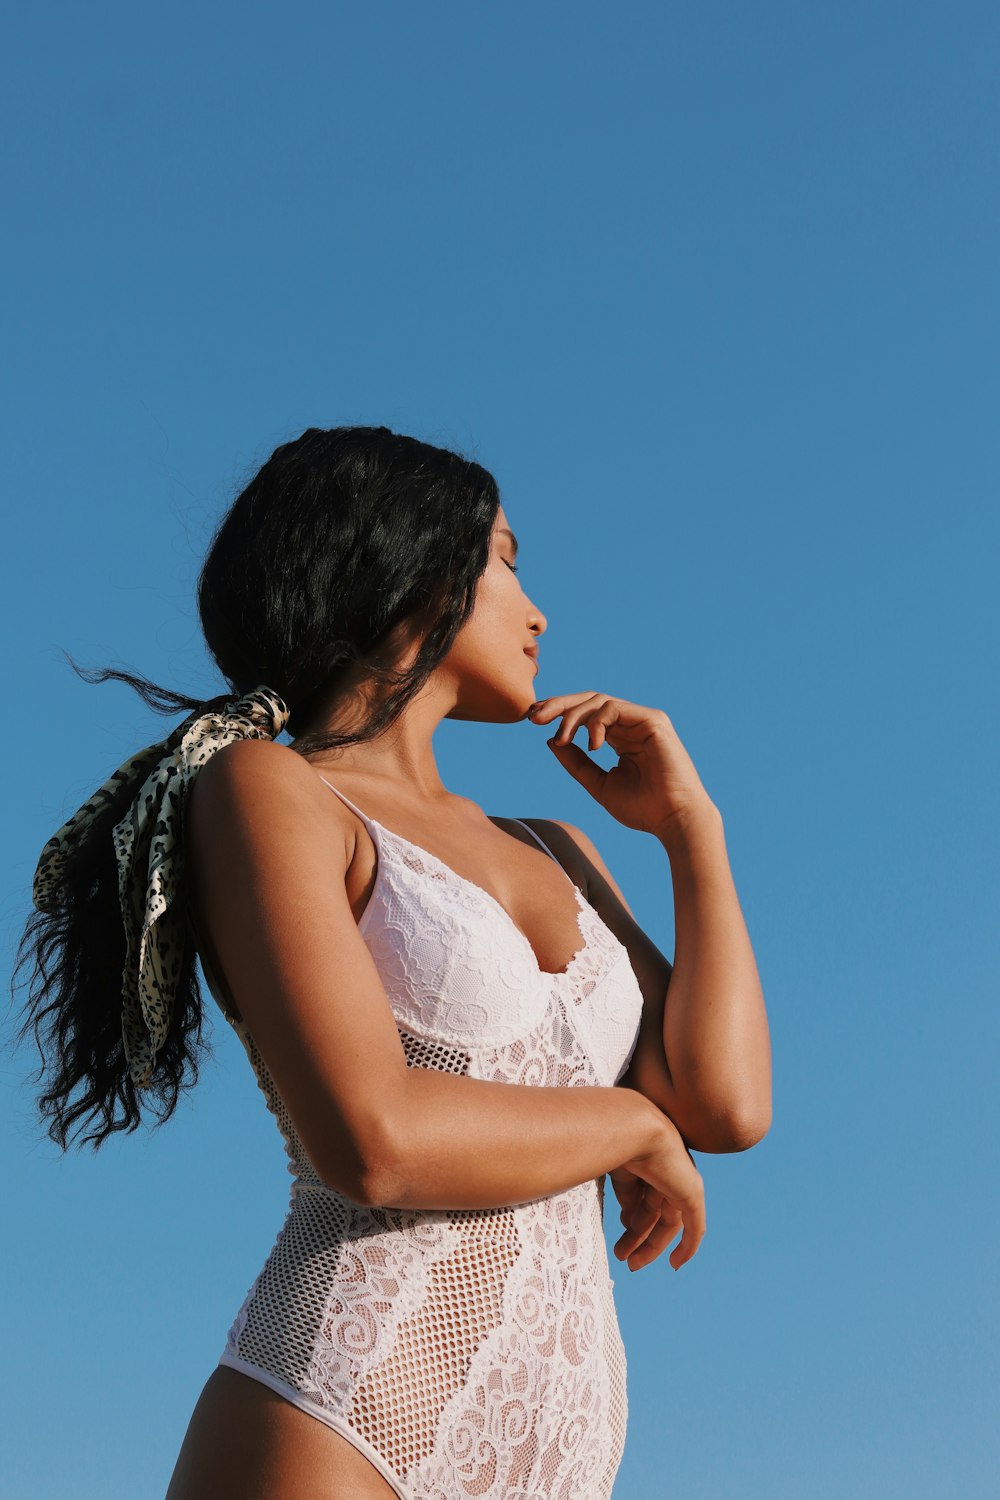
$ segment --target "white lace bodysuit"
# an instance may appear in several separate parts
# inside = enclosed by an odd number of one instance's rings
[[[324,1184],[304,1150],[252,1036],[227,1012],[219,985],[203,961],[207,981],[241,1040],[283,1137],[293,1179],[287,1217],[229,1332],[220,1361],[265,1384],[351,1441],[404,1500],[607,1500],[622,1456],[626,1417],[625,1361],[615,1313],[602,1221],[603,1180],[539,1199],[493,1210],[420,1211],[362,1207]],[[436,857],[368,817],[331,786],[366,825],[378,853],[375,884],[359,922],[391,1005],[409,1065],[524,1086],[610,1086],[623,1076],[637,1038],[642,998],[628,955],[573,882],[583,945],[561,973],[542,971],[527,939],[497,900]]]

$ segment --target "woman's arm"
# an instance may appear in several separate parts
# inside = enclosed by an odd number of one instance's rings
[[[659,840],[670,863],[675,917],[675,958],[672,966],[637,923],[610,871],[587,835],[571,824],[551,820],[573,842],[594,908],[627,949],[645,1000],[639,1040],[624,1082],[657,1104],[672,1120],[691,1149],[714,1153],[740,1151],[759,1142],[771,1123],[771,1062],[767,1017],[755,960],[728,862],[721,813],[708,801],[689,816],[677,819],[670,832]]]
[[[271,741],[240,741],[215,754],[191,787],[186,844],[200,928],[208,934],[225,983],[272,1076],[310,1159],[326,1183],[359,1203],[409,1208],[492,1208],[530,1200],[585,1182],[625,1163],[678,1203],[685,1227],[678,1264],[693,1254],[705,1226],[701,1180],[676,1129],[639,1092],[630,1089],[533,1087],[494,1083],[408,1066],[381,978],[351,910],[344,879],[354,852],[354,823],[300,755]]]

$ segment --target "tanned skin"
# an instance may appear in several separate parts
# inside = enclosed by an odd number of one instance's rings
[[[558,1192],[608,1173],[619,1200],[624,1230],[615,1253],[634,1270],[651,1263],[680,1234],[668,1260],[677,1270],[695,1254],[706,1229],[703,1184],[689,1152],[742,1151],[763,1137],[771,1122],[770,1048],[763,996],[728,862],[722,823],[666,713],[599,692],[570,692],[535,701],[536,656],[547,622],[516,577],[516,542],[501,508],[472,614],[446,657],[394,726],[375,741],[308,757],[271,741],[240,741],[216,753],[193,784],[188,803],[187,843],[200,948],[225,987],[230,1009],[253,1034],[308,1153],[326,1183],[358,1203],[417,1208],[490,1208]],[[528,819],[627,950],[645,1001],[639,1039],[626,1077],[617,1088],[525,1088],[408,1068],[383,985],[356,925],[374,885],[378,855],[363,822],[323,784],[320,771],[371,817],[428,851],[495,898],[528,940],[542,970],[562,971],[580,946],[577,907],[563,874],[518,824],[447,790],[438,774],[431,737],[443,717],[504,724],[527,720],[557,739],[549,753],[620,823],[658,838],[670,864],[676,937],[673,965],[643,932],[591,839],[571,823]],[[391,1500],[394,1490],[349,1441],[250,1377],[223,1365],[212,1371],[195,1406],[165,1500]],[[360,673],[323,721],[341,730],[363,714],[371,684]],[[386,648],[399,663],[410,659],[426,622],[415,619]],[[606,773],[572,739],[583,728],[591,751],[607,741],[620,758]]]

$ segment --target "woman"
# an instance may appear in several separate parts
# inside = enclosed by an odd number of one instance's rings
[[[231,691],[205,704],[120,672],[157,709],[193,711],[171,735],[128,760],[44,847],[35,880],[36,914],[23,940],[40,976],[23,1028],[46,1029],[51,1081],[38,1106],[63,1148],[70,1125],[94,1115],[93,1141],[140,1123],[140,1091],[171,1113],[188,1069],[194,1079],[201,1014],[194,960],[241,1041],[284,1138],[293,1179],[288,1216],[197,1402],[168,1490],[168,1500],[336,1500],[397,1495],[417,1500],[608,1497],[624,1444],[624,1369],[601,1225],[603,1175],[611,1174],[625,1228],[615,1253],[636,1270],[681,1236],[669,1259],[676,1270],[695,1254],[704,1231],[703,1189],[689,1151],[742,1151],[770,1125],[769,1043],[762,994],[727,861],[721,820],[665,713],[594,691],[533,699],[543,615],[516,579],[516,544],[492,477],[478,465],[386,428],[312,429],[277,450],[231,507],[214,538],[198,584],[205,639]],[[558,761],[620,823],[658,838],[671,862],[677,935],[674,967],[640,929],[593,843],[572,824],[491,816],[441,783],[431,737],[443,717],[544,726]],[[606,773],[572,740],[579,729],[620,756]]]

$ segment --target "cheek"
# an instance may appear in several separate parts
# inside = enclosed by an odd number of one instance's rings
[[[510,614],[512,606],[511,596],[518,591],[511,589],[504,579],[499,578],[491,568],[481,578],[477,591],[474,608],[469,623],[486,628],[494,628]]]
[[[518,624],[524,613],[519,589],[505,585],[503,581],[484,574],[477,592],[473,612],[456,638],[455,649],[459,657],[468,663],[490,667],[508,639],[517,636]]]

